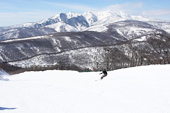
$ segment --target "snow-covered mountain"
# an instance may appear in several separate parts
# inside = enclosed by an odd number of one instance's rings
[[[45,65],[60,65],[60,63],[65,63],[69,60],[70,65],[75,65],[83,69],[87,68],[92,70],[99,67],[99,63],[103,64],[104,60],[104,55],[101,55],[106,51],[105,47],[111,46],[117,49],[118,54],[122,54],[126,60],[125,62],[131,66],[131,63],[128,62],[136,58],[131,56],[132,52],[137,49],[135,48],[141,49],[134,46],[139,45],[143,48],[145,56],[143,57],[152,56],[160,56],[154,59],[161,60],[167,55],[168,58],[169,54],[163,53],[161,57],[159,53],[155,53],[151,50],[157,48],[149,42],[152,36],[160,39],[161,42],[161,36],[156,36],[157,34],[166,37],[167,42],[170,42],[166,32],[170,32],[170,22],[167,22],[141,16],[130,15],[120,12],[103,11],[101,12],[88,12],[81,14],[71,12],[66,14],[64,13],[59,14],[45,20],[37,22],[19,25],[0,28],[0,62],[7,62],[13,65],[16,65],[20,67],[24,67],[38,65],[44,66]],[[148,60],[143,64],[158,63],[148,58]],[[135,44],[128,45],[128,41],[133,41],[134,39]],[[150,53],[146,53],[145,48],[151,51]],[[170,62],[170,61],[164,61],[160,61],[165,63]],[[126,42],[127,45],[120,45]],[[141,43],[136,45],[136,41]],[[146,42],[139,42],[141,40]],[[134,64],[138,66],[138,63]],[[117,68],[119,67],[113,66],[111,66]],[[163,51],[168,51],[166,50],[160,50]],[[138,53],[133,53],[134,55]],[[120,62],[116,64],[119,65]],[[120,46],[116,46],[119,44]],[[95,62],[100,61],[102,62]],[[129,51],[129,53],[126,52]],[[141,58],[138,59],[141,60]]]
[[[156,28],[165,30],[165,31],[169,32],[170,24],[169,22],[162,21],[151,18],[140,16],[129,15],[120,11],[118,12],[106,11],[103,11],[99,12],[86,12],[82,14],[81,14],[70,12],[66,14],[67,13],[61,13],[54,16],[45,20],[44,20],[37,22],[26,23],[24,24],[6,27],[1,28],[0,31],[0,41],[8,39],[19,38],[23,38],[37,36],[50,34],[58,32],[71,32],[90,31],[95,31],[102,32],[107,30],[107,26],[116,22],[118,22],[128,20],[133,20],[142,21],[148,23],[152,25]]]
[[[122,21],[116,23],[109,26],[107,32],[97,32],[91,31],[77,32],[57,33],[49,35],[32,37],[28,38],[16,39],[1,41],[0,44],[0,62],[8,62],[9,64],[25,68],[26,67],[36,66],[55,65],[70,65],[75,65],[83,69],[89,69],[91,70],[105,66],[105,61],[106,48],[110,48],[111,50],[118,49],[112,56],[118,52],[120,58],[120,54],[125,57],[127,64],[132,64],[128,61],[133,60],[132,55],[134,49],[140,49],[138,55],[140,56],[139,54],[144,55],[145,54],[151,56],[160,56],[154,59],[158,59],[161,57],[159,53],[152,54],[153,50],[157,48],[150,44],[149,41],[152,36],[158,38],[155,34],[165,35],[166,37],[166,32],[162,30],[157,29],[153,29],[150,25],[146,23],[142,23],[138,21],[131,21],[129,24],[129,21]],[[134,25],[133,29],[129,30],[129,25]],[[129,44],[129,41],[134,41],[134,44]],[[141,42],[141,38],[144,39],[149,39],[147,40],[142,40],[145,42]],[[134,28],[136,33],[132,32]],[[164,39],[165,42],[169,40],[168,39]],[[148,64],[147,60],[144,64]],[[148,50],[145,53],[145,48]],[[164,53],[161,54],[165,57]],[[161,42],[161,37],[159,37],[159,38]],[[139,44],[136,43],[138,40]],[[142,54],[141,51],[144,51]],[[148,51],[152,52],[147,53]],[[160,49],[159,47],[158,45],[158,49]],[[151,60],[150,58],[149,64]],[[119,64],[120,62],[116,63]]]

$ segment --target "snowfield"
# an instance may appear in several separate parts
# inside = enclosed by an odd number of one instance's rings
[[[104,80],[99,80],[101,75],[98,74],[101,72],[88,72],[80,73],[73,71],[56,71],[58,70],[39,72],[27,72],[8,77],[9,81],[4,81],[0,80],[0,113],[169,113],[170,111],[170,65],[154,65],[150,66],[144,66],[113,71],[108,72],[108,76],[103,79]]]

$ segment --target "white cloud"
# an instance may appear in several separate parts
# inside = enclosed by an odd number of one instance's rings
[[[135,8],[136,9],[142,8],[143,4],[142,2],[133,3],[131,2],[127,2],[122,4],[117,4],[109,6],[106,8],[104,8],[108,10],[119,11],[130,12],[134,12]]]
[[[47,2],[43,2],[50,5],[61,7],[64,8],[71,10],[69,9],[75,10],[84,11],[88,11],[92,10],[93,11],[98,10],[96,9],[88,6],[77,4],[69,4],[59,3]]]
[[[117,11],[121,11],[125,12],[129,14],[136,15],[141,15],[149,17],[151,17],[159,19],[168,20],[169,22],[170,18],[169,20],[170,16],[170,11],[169,7],[168,9],[164,9],[148,10],[146,12],[144,4],[141,2],[131,3],[133,2],[126,2],[128,3],[119,4],[111,5],[105,8],[104,10],[110,10]]]
[[[158,9],[156,10],[143,11],[142,14],[142,15],[151,16],[159,16],[166,15],[170,15],[170,9]]]

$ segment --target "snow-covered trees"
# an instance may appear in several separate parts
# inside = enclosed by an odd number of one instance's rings
[[[156,35],[146,36],[146,40],[142,41],[136,41],[134,40],[128,41],[123,44],[105,48],[105,50],[104,65],[109,69],[107,70],[119,69],[117,68],[133,67],[142,65],[159,64],[169,64],[170,62],[170,36],[167,34],[154,34]]]

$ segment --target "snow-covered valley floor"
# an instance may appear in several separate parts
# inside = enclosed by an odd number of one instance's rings
[[[0,81],[0,113],[170,113],[170,65],[156,65],[154,66],[144,66],[113,71],[108,72],[108,76],[102,80],[99,80],[100,77],[99,72],[90,72],[80,73],[73,71],[56,71],[58,70],[39,72],[27,72],[12,76],[8,77],[9,81]]]

